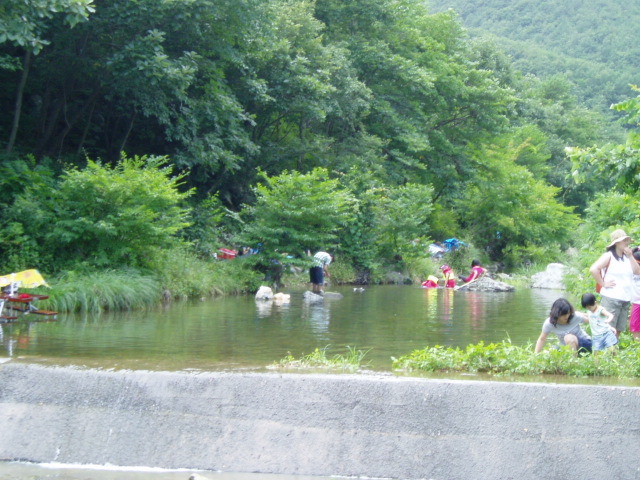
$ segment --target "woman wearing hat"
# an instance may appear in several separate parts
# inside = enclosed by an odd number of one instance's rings
[[[590,271],[600,288],[602,297],[600,305],[613,314],[614,318],[611,324],[615,327],[617,335],[628,328],[629,309],[633,294],[633,275],[640,275],[640,266],[635,260],[630,247],[631,239],[624,230],[619,229],[611,232],[611,242],[608,246],[606,252],[591,266]]]

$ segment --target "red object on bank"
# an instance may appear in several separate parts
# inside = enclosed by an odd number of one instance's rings
[[[223,249],[219,249],[220,253],[217,258],[226,259],[234,259],[236,256],[238,252],[235,250],[226,249],[222,248]]]

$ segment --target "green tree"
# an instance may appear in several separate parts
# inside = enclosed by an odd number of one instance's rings
[[[428,220],[433,208],[432,203],[433,187],[414,184],[407,184],[403,186],[381,190],[374,193],[376,200],[374,210],[376,221],[377,243],[381,252],[391,252],[395,255],[402,255],[414,239],[426,236],[429,232]]]
[[[307,251],[332,250],[339,244],[338,232],[353,219],[358,204],[350,192],[340,187],[338,180],[330,178],[327,169],[317,168],[306,174],[287,171],[273,177],[262,174],[262,182],[255,187],[256,203],[245,207],[242,215],[246,220],[245,227],[239,238],[241,243],[255,247],[260,246],[261,253],[253,257],[258,266],[266,271],[274,265],[305,265],[309,262],[305,257]]]
[[[628,135],[626,141],[621,144],[609,144],[587,148],[576,146],[565,149],[572,162],[573,170],[573,177],[578,184],[589,183],[599,178],[606,178],[605,187],[614,187],[619,191],[636,195],[640,187],[640,94],[636,97],[613,105],[612,109],[621,112],[624,116],[621,121],[628,126]],[[631,89],[640,93],[640,87],[634,85]]]
[[[72,27],[80,22],[85,21],[94,10],[93,0],[43,0],[35,1],[5,0],[0,8],[0,45],[6,42],[18,47],[24,51],[22,65],[22,71],[16,92],[12,127],[7,144],[6,151],[11,152],[14,146],[20,121],[25,86],[29,73],[33,55],[37,55],[49,41],[45,38],[46,32],[54,16],[63,15],[64,23]],[[12,63],[0,53],[0,68],[3,66],[11,68]]]
[[[373,93],[369,114],[362,121],[367,133],[384,141],[380,153],[386,181],[396,184],[410,182],[434,185],[436,198],[451,195],[462,178],[471,174],[465,146],[503,128],[514,99],[511,91],[489,70],[479,67],[457,18],[450,14],[430,15],[424,2],[413,0],[362,0],[351,2],[331,0],[317,0],[316,14],[327,26],[327,39],[347,45],[359,78]]]
[[[475,246],[484,249],[493,260],[505,260],[509,266],[519,265],[528,261],[547,261],[559,254],[560,245],[567,243],[577,225],[577,216],[572,213],[572,208],[564,205],[557,198],[559,190],[533,175],[527,168],[516,163],[517,156],[521,149],[516,145],[503,145],[495,144],[479,149],[476,155],[484,168],[477,170],[482,173],[470,181],[464,197],[458,204],[462,224],[474,240]]]

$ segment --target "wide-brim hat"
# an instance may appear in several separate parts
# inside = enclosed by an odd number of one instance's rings
[[[606,247],[609,248],[613,246],[617,243],[618,243],[627,239],[631,239],[632,238],[628,235],[627,235],[625,231],[621,229],[617,229],[610,234],[611,239],[611,243]]]

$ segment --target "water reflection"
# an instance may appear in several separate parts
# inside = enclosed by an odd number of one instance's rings
[[[322,302],[304,302],[302,310],[302,320],[308,322],[311,328],[312,332],[318,336],[318,338],[328,338],[327,333],[329,329],[331,317],[331,302],[334,300],[327,300]]]
[[[304,302],[303,291],[292,291],[290,303],[257,302],[251,297],[228,297],[198,302],[181,302],[143,312],[122,312],[99,315],[60,315],[57,322],[44,322],[26,317],[18,323],[0,325],[0,356],[21,357],[33,361],[107,368],[196,369],[264,368],[289,354],[299,356],[329,346],[327,354],[345,353],[347,346],[369,351],[367,358],[372,369],[390,372],[392,356],[397,357],[426,346],[437,345],[466,347],[469,343],[500,341],[508,337],[517,345],[535,341],[552,302],[562,293],[546,290],[521,289],[511,293],[469,292],[401,286],[368,287],[365,292],[356,292],[350,287],[331,289],[344,294],[342,299],[326,299],[319,303]]]

